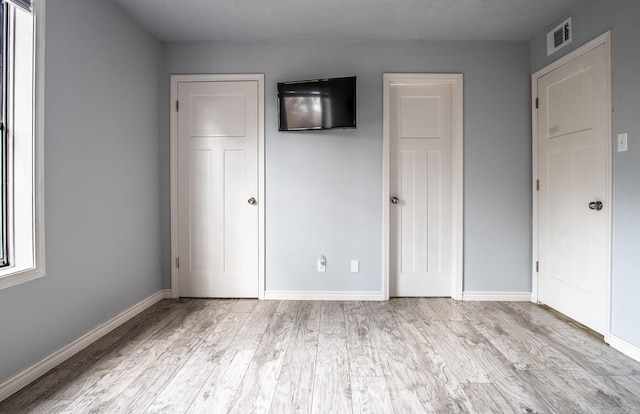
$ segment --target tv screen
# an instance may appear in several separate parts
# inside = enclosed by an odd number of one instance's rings
[[[350,77],[309,80],[278,83],[279,131],[306,130],[342,128],[356,128],[356,76]]]

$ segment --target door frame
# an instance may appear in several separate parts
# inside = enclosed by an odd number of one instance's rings
[[[179,298],[179,281],[177,264],[179,235],[178,220],[178,152],[178,119],[176,105],[178,94],[178,84],[186,82],[246,81],[257,81],[258,90],[258,219],[258,299],[264,299],[265,283],[265,155],[264,100],[264,74],[209,74],[205,75],[170,75],[171,86],[170,95],[170,132],[171,218],[171,298]]]
[[[452,86],[452,208],[452,280],[451,295],[453,299],[461,300],[463,287],[463,135],[464,120],[463,115],[463,74],[459,73],[383,73],[383,183],[382,206],[383,217],[382,276],[382,291],[384,301],[389,299],[390,267],[390,208],[389,203],[390,191],[390,90],[392,85],[405,84],[448,84]]]
[[[605,81],[606,85],[605,98],[605,108],[607,108],[605,116],[605,129],[607,133],[605,147],[606,184],[605,195],[603,202],[612,207],[612,114],[612,85],[611,62],[611,29],[587,43],[532,74],[531,86],[532,130],[532,256],[531,270],[532,274],[532,290],[531,301],[539,304],[538,279],[537,265],[539,250],[539,199],[537,187],[537,181],[539,177],[538,141],[538,116],[536,105],[538,80],[542,77],[568,63],[574,59],[602,45],[605,47]],[[607,216],[608,228],[607,235],[608,247],[605,259],[608,264],[606,274],[605,302],[606,320],[604,339],[608,344],[611,331],[611,288],[612,278],[611,269],[612,231],[612,214],[613,208],[610,208]]]

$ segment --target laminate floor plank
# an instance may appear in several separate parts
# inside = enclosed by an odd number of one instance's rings
[[[451,320],[447,322],[434,321],[430,322],[426,321],[422,323],[431,338],[435,349],[443,358],[460,383],[495,383],[503,396],[517,412],[550,412],[549,408],[544,401],[530,385],[518,377],[512,363],[508,360],[490,343],[488,339],[478,332],[473,324],[466,320],[462,321]]]
[[[554,371],[552,375],[558,379],[564,389],[569,390],[574,395],[579,398],[590,408],[599,408],[602,413],[636,413],[640,412],[640,405],[637,400],[639,394],[630,392],[624,388],[620,388],[620,385],[607,376],[594,376],[582,370]]]
[[[350,376],[346,336],[346,326],[343,302],[324,302],[322,306],[315,373],[312,406],[312,413],[350,413],[352,409]]]
[[[427,378],[429,383],[423,390],[423,394],[437,413],[452,412],[473,412],[471,403],[460,384],[458,380],[448,366],[444,359],[434,349],[431,345],[425,344],[408,344],[408,350],[415,364],[423,370]]]
[[[77,376],[75,370],[64,369],[56,367],[48,372],[42,377],[29,385],[29,393],[23,392],[18,392],[4,401],[0,402],[0,414],[19,412],[29,406],[35,401],[43,401],[54,395],[66,387],[71,379]],[[64,400],[58,396],[58,400]],[[67,400],[69,403],[73,400]]]
[[[533,414],[556,413],[552,408],[547,405],[544,400],[531,385],[524,380],[521,375],[510,375],[504,372],[499,372],[492,375],[492,382],[499,394],[512,408],[516,412],[520,414]],[[557,413],[558,414],[569,414],[567,413]]]
[[[485,414],[500,414],[515,413],[517,412],[504,398],[495,387],[495,385],[490,383],[464,383],[460,385],[469,399],[473,408],[473,412]]]
[[[406,343],[428,343],[429,341],[421,331],[419,324],[407,322],[403,316],[407,314],[406,305],[399,300],[396,308],[396,298],[392,302],[372,302],[367,304],[367,310],[370,318],[375,318],[377,325],[377,330],[385,333],[384,338],[391,341]],[[419,322],[422,321],[417,317],[411,316],[410,319],[414,319]],[[400,311],[396,312],[397,308]]]
[[[157,361],[158,357],[171,347],[172,343],[168,341],[147,341],[140,346],[135,353],[128,354],[118,365],[113,367],[102,377],[64,409],[61,413],[101,412],[114,401],[118,398],[123,391],[136,380],[139,375],[147,368],[153,366]]]
[[[253,357],[254,351],[237,351],[229,349],[229,344],[234,340],[237,333],[249,317],[249,313],[230,312],[225,319],[218,324],[214,332],[205,339],[202,345],[217,362],[200,389],[198,394],[189,408],[188,412],[206,412],[230,404],[239,384],[236,384],[237,378],[241,381],[247,366]],[[226,403],[224,395],[231,394]],[[230,372],[230,363],[232,367]]]
[[[191,344],[196,348],[197,342],[202,339],[203,335],[215,329],[215,326],[226,317],[226,316],[236,304],[237,300],[223,299],[214,300],[208,299],[192,299],[187,302],[187,307],[190,307],[192,302],[197,306],[185,315],[180,313],[181,318],[174,318],[171,324],[155,334],[151,339],[162,339]]]
[[[384,377],[367,377],[351,376],[352,402],[352,409],[354,414],[388,413],[392,413],[394,410],[389,393],[387,383]]]
[[[255,354],[256,350],[237,350],[229,349],[222,358],[218,366],[220,368],[211,374],[202,388],[197,398],[195,399],[187,412],[190,414],[197,413],[227,413],[232,404]]]
[[[193,351],[191,355],[180,368],[173,377],[157,395],[150,406],[143,412],[148,413],[182,413],[186,412],[192,403],[206,379],[217,366],[219,361],[219,357],[211,357],[205,348],[199,347]]]
[[[190,357],[193,351],[192,347],[179,343],[174,343],[167,351],[158,357],[156,363],[142,371],[135,381],[128,386],[105,410],[105,413],[125,413],[132,414],[144,412],[151,404],[159,393],[165,389],[167,385]]]
[[[614,383],[633,394],[633,395],[640,396],[640,376],[622,375],[613,375],[609,377]]]
[[[38,399],[28,403],[27,405],[18,409],[10,411],[5,411],[0,408],[0,414],[59,414],[72,402],[65,400]]]
[[[543,341],[550,347],[562,354],[573,362],[564,369],[575,369],[579,368],[588,372],[593,375],[630,375],[636,377],[640,376],[640,362],[634,361],[624,355],[620,352],[606,345],[599,339],[591,335],[584,332],[578,328],[562,331],[552,331],[545,335],[531,334],[536,340]]]
[[[503,310],[494,307],[484,309],[480,312],[471,312],[466,315],[467,320],[473,324],[474,329],[484,336],[516,369],[539,369],[543,367],[550,369],[566,368],[572,366],[571,361],[566,355],[547,345],[545,341],[538,340],[538,334],[521,326],[516,325],[509,321]]]
[[[543,306],[538,306],[529,302],[507,302],[503,303],[497,302],[489,302],[484,304],[491,309],[502,310],[510,317],[512,321],[517,321],[520,326],[533,332],[541,332],[543,333],[551,331],[574,331],[575,325],[570,325],[561,319],[558,314],[551,311]]]
[[[315,365],[317,358],[318,342],[320,326],[321,302],[303,302],[297,307],[289,346],[285,355],[273,401],[271,407],[271,413],[310,413],[312,409],[313,389],[315,374]]]
[[[345,326],[350,369],[352,377],[383,377],[382,365],[376,348],[373,342],[371,329],[369,325],[367,311],[363,302],[349,302],[344,304],[345,308]]]
[[[463,307],[458,305],[458,303],[449,299],[443,298],[414,298],[415,302],[422,311],[422,314],[426,316],[427,320],[434,321],[464,321],[465,319],[463,315],[465,313]]]
[[[429,386],[429,382],[424,370],[416,365],[409,352],[408,345],[398,340],[397,327],[392,308],[388,304],[372,302],[367,304],[368,314],[374,334],[374,342],[378,350],[383,369],[384,377],[386,381],[391,402],[395,413],[401,414],[408,413],[436,413],[432,403],[423,398],[425,388]]]
[[[501,394],[511,405],[514,410],[522,413],[539,412],[552,412],[535,388],[520,378],[513,364],[507,359],[492,345],[488,339],[480,334],[470,322],[451,321],[442,326],[438,321],[430,325],[438,325],[442,335],[434,343],[435,350],[440,351],[444,345],[447,350],[442,352],[446,361],[452,368],[461,382],[491,383],[495,385]],[[452,352],[457,349],[464,353],[457,359]],[[446,330],[450,330],[450,336],[445,335]],[[465,381],[465,377],[470,381]]]
[[[290,314],[297,315],[300,307],[303,302],[297,301],[284,300],[279,302],[275,312],[278,313],[286,313]]]
[[[230,345],[233,350],[256,350],[263,336],[267,329],[270,319],[275,312],[279,304],[273,301],[260,301],[255,304],[253,311],[249,313],[249,316]]]
[[[386,308],[391,322],[395,327],[393,333],[399,341],[406,343],[429,343],[429,341],[420,328],[420,322],[423,322],[422,312],[419,306],[417,306],[414,298],[398,298],[393,300],[393,305],[389,302],[382,302],[382,309]]]
[[[80,369],[76,371],[72,371],[72,374],[67,381],[61,384],[52,395],[56,399],[69,400],[73,401],[90,392],[96,384],[102,380],[105,376],[109,375],[110,371],[127,360],[130,356],[129,354],[125,355],[114,353],[112,354],[107,354],[105,358],[92,365],[90,369]]]
[[[176,311],[179,316],[172,319],[170,323],[151,337],[150,343],[168,342],[172,345],[161,354],[156,356],[156,362],[147,367],[141,366],[131,374],[138,374],[134,379],[107,408],[104,412],[131,413],[142,412],[149,408],[151,404],[165,389],[187,362],[193,358],[195,350],[199,348],[205,340],[206,335],[217,321],[224,320],[225,316],[233,305],[233,301],[224,300],[206,307],[206,301],[193,300],[189,301],[175,301]],[[202,320],[184,315],[185,308],[190,309]],[[215,333],[221,322],[212,329]],[[189,333],[181,335],[185,330]],[[173,386],[168,390],[176,390]]]
[[[445,360],[449,368],[462,383],[491,383],[490,377],[485,367],[494,363],[492,355],[487,355],[486,346],[479,349],[484,339],[479,337],[470,327],[467,322],[459,321],[434,321],[422,323],[422,329],[425,336],[429,337],[435,349]]]
[[[579,324],[556,312],[550,312],[539,306],[529,303],[513,302],[515,303],[496,303],[496,308],[508,309],[505,313],[509,318],[509,323],[520,326],[526,326],[536,338],[547,346],[552,347],[572,361],[572,366],[578,366],[582,369],[590,372],[594,375],[629,375],[635,377],[640,376],[640,362],[632,360],[618,351],[608,346],[603,346],[602,338],[578,326]],[[536,323],[536,318],[540,318],[546,325]]]
[[[238,299],[235,304],[231,310],[231,312],[238,313],[251,313],[255,309],[259,302],[258,300],[254,299]]]
[[[222,303],[223,306],[210,305],[210,312],[203,312],[203,322],[195,324],[194,328],[176,342],[187,342],[195,344],[191,357],[186,361],[171,380],[157,396],[151,405],[145,412],[150,413],[183,413],[187,411],[206,380],[217,368],[224,352],[234,338],[225,322],[232,325],[238,319],[228,314],[235,303],[227,301]]]
[[[163,300],[117,328],[0,404],[0,414],[113,413],[273,413],[523,413],[572,413],[640,414],[640,363],[625,356],[576,323],[544,307],[522,302],[458,302],[443,298],[399,298],[384,302],[263,301],[242,299],[195,299]]]
[[[257,349],[240,385],[228,413],[268,413],[275,393],[285,354],[289,345],[292,331],[294,316],[286,313],[274,313],[263,339]]]
[[[173,306],[168,309],[164,319],[160,319],[158,323],[155,324],[158,329],[148,330],[142,335],[136,335],[131,338],[129,345],[136,344],[140,344],[146,341],[166,341],[174,343],[180,340],[187,344],[189,340],[184,338],[184,333],[196,330],[199,324],[198,317],[203,317],[206,307],[202,301],[185,301],[181,300],[172,303]],[[114,349],[112,355],[120,353],[119,349]]]
[[[573,413],[596,414],[601,412],[599,407],[589,406],[584,399],[571,388],[566,388],[567,382],[561,380],[559,376],[544,370],[539,371],[535,370],[523,370],[519,373],[519,377],[536,390],[541,399],[545,404],[547,409],[559,414],[568,413]]]

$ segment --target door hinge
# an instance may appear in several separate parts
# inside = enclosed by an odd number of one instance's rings
[[[535,100],[535,108],[538,109],[539,107],[539,100],[537,97]]]
[[[180,101],[176,100],[176,112],[179,112],[179,102]]]
[[[539,272],[539,263],[537,260],[536,265],[536,272]]]
[[[536,180],[536,190],[539,191],[540,189],[540,184],[539,180]]]
[[[175,267],[178,268],[179,268],[179,257],[176,257],[175,260]]]

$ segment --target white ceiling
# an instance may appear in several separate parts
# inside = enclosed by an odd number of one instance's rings
[[[459,40],[530,40],[580,4],[585,0],[115,0],[144,26],[161,40],[172,41],[226,40]]]

